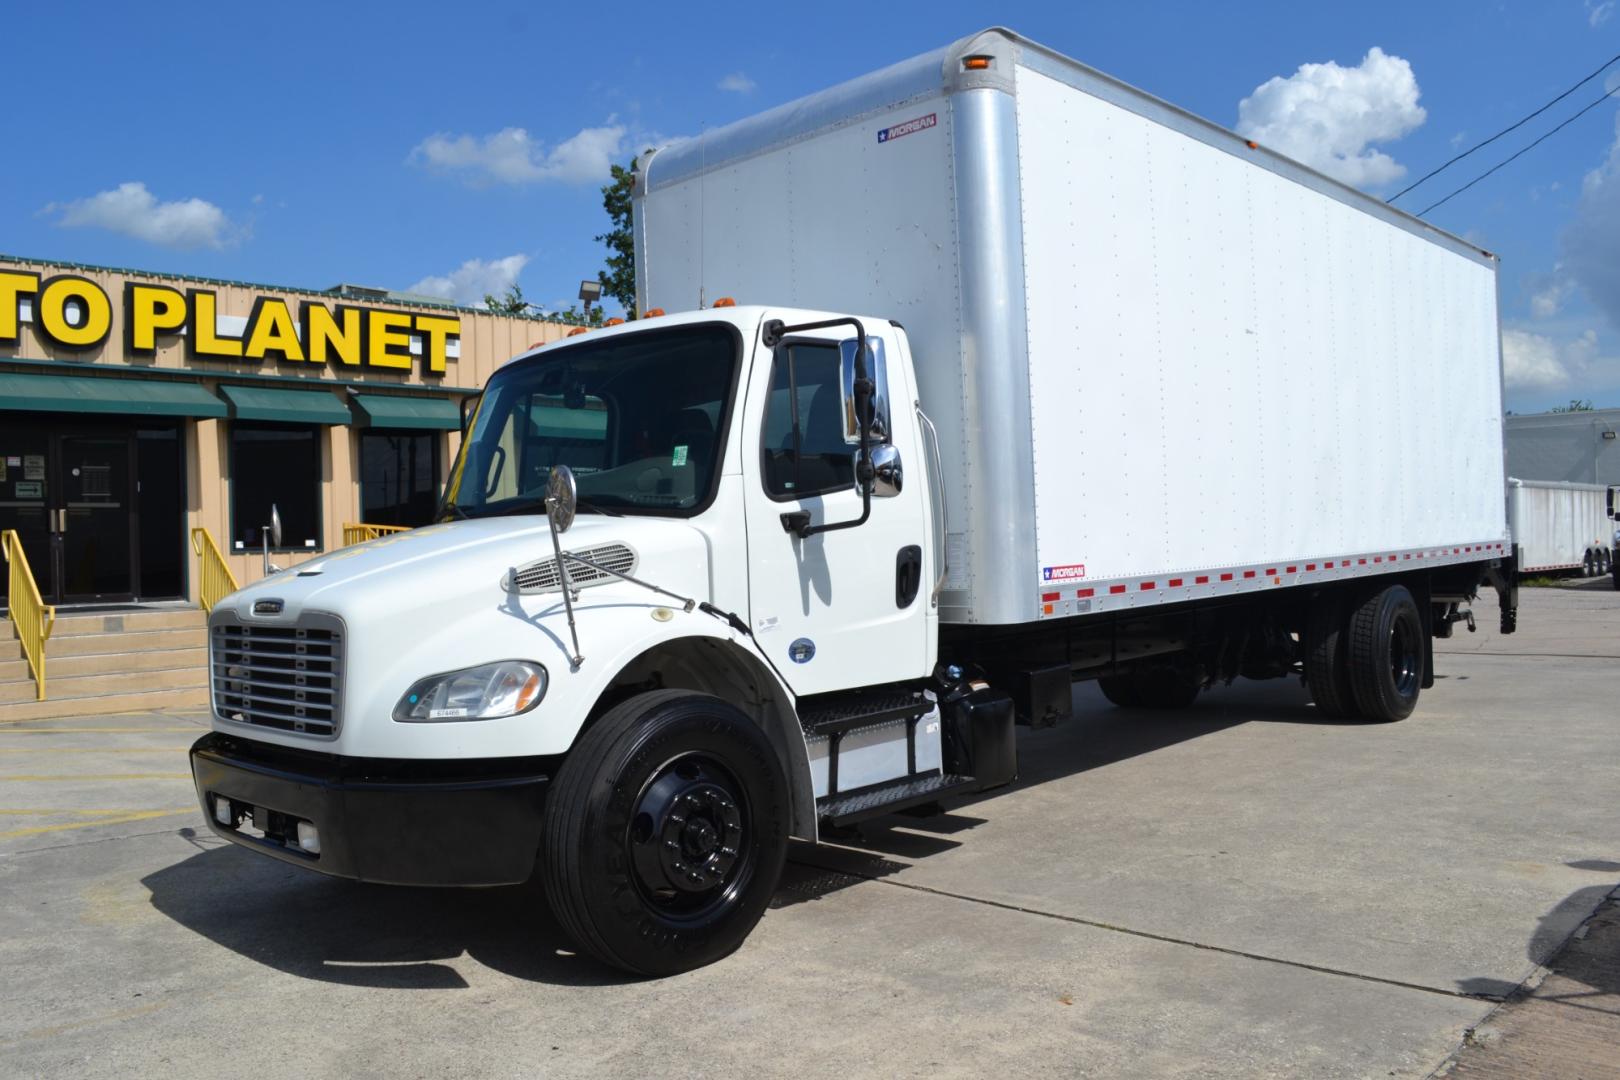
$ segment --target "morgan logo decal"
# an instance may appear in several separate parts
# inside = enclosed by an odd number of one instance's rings
[[[879,144],[884,144],[898,138],[934,127],[937,123],[937,113],[932,113],[877,131],[877,140]]]
[[[1087,576],[1084,564],[1071,564],[1067,565],[1051,566],[1043,568],[1043,581],[1066,581],[1083,579]]]

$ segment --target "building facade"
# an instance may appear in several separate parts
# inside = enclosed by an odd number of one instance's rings
[[[1602,409],[1574,412],[1515,415],[1505,418],[1507,475],[1526,480],[1612,485],[1620,485],[1620,409]]]
[[[282,535],[270,558],[284,568],[341,547],[344,523],[417,525],[430,519],[458,443],[461,407],[501,363],[534,345],[562,338],[569,327],[535,318],[499,316],[398,293],[348,286],[317,291],[0,257],[0,530],[16,530],[46,603],[65,605],[196,599],[198,578],[193,529],[207,529],[241,584],[260,578],[272,507],[281,519]]]

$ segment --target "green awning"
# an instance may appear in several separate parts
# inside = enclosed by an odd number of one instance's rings
[[[156,416],[223,417],[227,415],[225,404],[200,384],[177,380],[149,380],[101,377],[85,374],[36,374],[0,372],[0,409],[82,413],[107,413]]]
[[[343,401],[326,390],[299,390],[233,385],[220,385],[220,391],[232,405],[234,418],[241,420],[333,425],[348,425],[351,421],[350,411]]]
[[[356,393],[353,397],[353,403],[364,418],[367,426],[374,428],[413,429],[454,431],[460,428],[460,414],[456,403],[444,398],[436,397],[365,394]]]

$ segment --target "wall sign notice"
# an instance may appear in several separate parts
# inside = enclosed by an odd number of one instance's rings
[[[39,499],[43,497],[42,482],[16,482],[15,487],[15,497],[19,500]]]
[[[256,297],[240,336],[220,332],[216,291],[200,288],[178,289],[156,283],[125,282],[122,299],[125,349],[134,355],[155,355],[162,338],[184,336],[186,353],[191,358],[258,361],[273,360],[291,365],[334,365],[341,369],[365,368],[409,372],[414,364],[413,345],[421,352],[424,374],[445,375],[450,341],[460,341],[460,319],[456,315],[364,308],[306,300],[294,304],[283,297]],[[0,270],[0,344],[16,344],[21,334],[20,301],[32,297],[35,327],[42,336],[64,349],[83,352],[101,347],[108,339],[113,325],[113,303],[103,288],[88,278],[66,273],[47,278],[30,271]]]
[[[45,476],[45,457],[41,455],[26,455],[23,460],[23,472],[25,480],[43,480]]]

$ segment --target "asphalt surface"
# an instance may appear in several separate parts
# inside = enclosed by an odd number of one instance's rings
[[[213,840],[196,809],[183,754],[206,718],[158,713],[0,725],[0,1076],[281,1076],[790,1075],[1423,1076],[1445,1066],[1505,997],[1522,998],[1547,961],[1620,884],[1620,592],[1590,588],[1526,590],[1518,636],[1498,637],[1493,602],[1481,602],[1481,632],[1440,643],[1439,680],[1410,721],[1384,726],[1322,722],[1294,682],[1249,683],[1213,692],[1182,714],[1123,714],[1083,685],[1075,722],[1022,736],[1020,783],[936,818],[888,818],[835,845],[797,848],[774,907],[739,954],[702,971],[663,981],[632,981],[574,954],[535,886],[483,891],[407,890],[329,880]],[[1620,1020],[1600,1016],[1581,1044],[1600,1061],[1620,1062]]]

